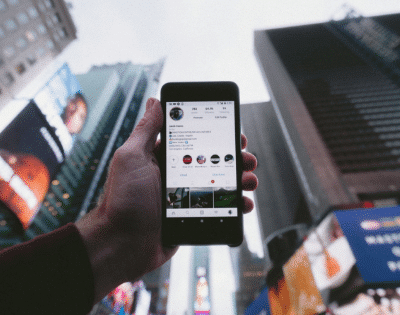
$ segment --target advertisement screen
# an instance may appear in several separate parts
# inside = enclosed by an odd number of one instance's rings
[[[60,165],[64,160],[65,156],[64,150],[53,128],[48,123],[46,118],[32,100],[25,108],[6,128],[0,135],[0,200],[8,206],[17,216],[26,229],[37,212],[48,190],[51,178],[58,172]]]
[[[343,315],[352,314],[356,315],[375,314],[400,314],[400,259],[400,207],[361,209],[336,211],[328,215],[316,228],[312,230],[303,244],[305,251],[310,262],[313,279],[324,300],[324,302],[334,314]]]
[[[167,217],[177,218],[182,217],[237,217],[238,200],[236,196],[237,186],[236,170],[234,114],[234,101],[204,101],[202,102],[167,102],[167,194]]]
[[[50,79],[38,93],[34,96],[34,101],[45,116],[50,125],[55,128],[55,132],[60,140],[64,150],[67,155],[72,151],[74,138],[79,134],[84,126],[88,112],[88,107],[85,99],[83,95],[78,81],[75,75],[71,73],[68,65],[64,64]]]
[[[325,307],[324,302],[318,289],[315,282],[313,280],[313,276],[309,259],[306,251],[302,245],[283,267],[285,277],[284,280],[285,281],[289,292],[290,302],[286,301],[282,305],[286,306],[290,305],[290,311],[283,313],[286,314],[296,314],[300,315],[315,314],[325,311]]]
[[[87,104],[80,90],[79,84],[76,78],[71,72],[67,64],[64,64],[36,94],[34,98],[14,119],[0,134],[0,200],[10,208],[17,216],[26,230],[37,212],[50,186],[50,182],[60,169],[60,167],[73,148],[74,139],[84,127],[87,114]]]

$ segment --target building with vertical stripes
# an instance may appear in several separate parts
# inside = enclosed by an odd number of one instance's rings
[[[397,205],[400,197],[400,14],[370,17],[363,17],[351,9],[344,19],[309,25],[255,31],[255,52],[271,98],[271,105],[290,159],[290,168],[294,169],[296,178],[292,183],[296,188],[284,190],[290,194],[299,188],[303,196],[312,221],[318,220],[330,209],[354,205],[375,207]]]

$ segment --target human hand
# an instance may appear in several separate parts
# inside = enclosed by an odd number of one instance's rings
[[[163,114],[160,102],[155,99],[148,99],[146,106],[146,113],[128,139],[115,153],[111,163],[103,197],[96,208],[76,223],[88,251],[95,279],[95,303],[102,298],[115,287],[121,283],[135,280],[160,266],[172,257],[179,248],[166,248],[161,245],[161,177],[157,159],[160,150],[160,142],[156,142],[157,136],[161,129],[163,122]],[[251,153],[243,152],[243,167],[242,184],[244,190],[254,190],[257,185],[257,177],[251,172],[256,166],[256,159]],[[250,212],[254,205],[249,198],[243,197],[244,213]],[[242,134],[242,149],[246,148],[247,140]]]

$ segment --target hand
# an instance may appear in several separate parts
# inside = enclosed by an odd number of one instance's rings
[[[106,181],[104,194],[98,206],[76,223],[87,249],[93,270],[95,282],[95,303],[99,301],[109,292],[121,283],[138,279],[146,273],[158,268],[175,254],[178,248],[164,248],[161,243],[161,177],[156,155],[159,151],[160,143],[155,141],[163,123],[163,114],[160,102],[152,98],[147,101],[146,108],[146,113],[128,139],[115,153],[110,165],[108,177]],[[256,166],[256,159],[252,154],[243,152],[243,158],[244,172],[242,176],[243,190],[254,190],[257,185],[257,177],[251,172]],[[244,197],[244,213],[250,212],[253,207],[252,201]],[[242,148],[246,148],[247,140],[242,134]]]

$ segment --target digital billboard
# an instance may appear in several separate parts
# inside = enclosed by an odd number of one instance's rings
[[[87,114],[87,104],[81,92],[79,84],[76,78],[71,72],[67,64],[64,64],[36,94],[34,98],[29,103],[0,134],[0,200],[15,213],[26,230],[37,212],[48,191],[51,181],[60,169],[61,165],[73,148],[74,139],[83,128]]]
[[[32,100],[6,128],[0,135],[0,200],[5,204],[14,212],[21,222],[24,228],[27,228],[35,215],[48,190],[51,179],[59,169],[60,164],[64,161],[65,153],[61,143],[55,133],[54,129],[50,126],[45,117]]]
[[[387,314],[400,314],[400,207],[360,209],[334,211],[324,218],[319,225],[312,229],[303,244],[305,256],[295,264],[307,263],[311,272],[309,277],[305,277],[294,287],[296,292],[300,291],[301,285],[313,283],[320,293],[324,303],[334,314],[342,315]],[[284,266],[293,273],[294,267]]]
[[[71,71],[68,65],[64,64],[50,79],[34,97],[35,102],[45,116],[51,126],[55,128],[55,132],[59,139],[67,155],[70,153],[73,147],[73,141],[76,135],[80,133],[85,123],[88,112],[88,107],[85,99],[83,95],[78,81],[75,75]]]

